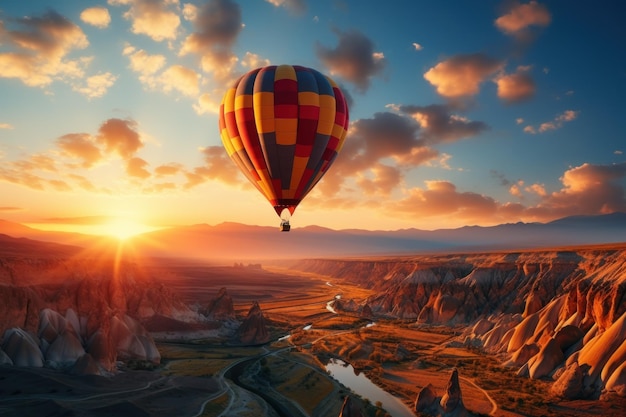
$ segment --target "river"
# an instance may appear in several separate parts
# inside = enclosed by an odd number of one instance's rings
[[[415,413],[400,400],[376,385],[372,382],[362,373],[357,376],[352,365],[346,363],[338,359],[331,359],[329,363],[326,365],[326,369],[332,377],[363,398],[367,398],[374,404],[379,401],[382,403],[382,407],[393,417],[415,417]]]

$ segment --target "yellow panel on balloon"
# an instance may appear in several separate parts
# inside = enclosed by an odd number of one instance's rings
[[[260,106],[274,106],[274,93],[272,92],[258,92],[253,95],[253,103],[255,108],[258,108]]]
[[[296,72],[294,68],[290,65],[281,65],[276,68],[275,75],[275,80],[286,79],[290,79],[296,81],[297,81]]]
[[[234,99],[236,90],[234,88],[230,88],[225,94],[223,100],[224,107],[224,111],[225,113],[230,112],[234,109]]]
[[[304,105],[319,106],[320,102],[320,96],[318,93],[310,92],[299,92],[298,95],[298,104],[300,105]]]
[[[276,143],[282,145],[292,145],[296,144],[298,120],[296,119],[284,119],[277,118],[275,121]]]
[[[295,198],[295,192],[301,180],[303,173],[306,168],[307,164],[309,160],[309,157],[303,157],[295,156],[293,163],[292,174],[290,188],[290,194],[291,194],[288,198]]]
[[[257,132],[261,134],[266,133],[270,133],[275,131],[275,120],[272,116],[271,118],[264,118],[262,119],[256,118],[255,122],[256,124]]]
[[[239,95],[235,97],[235,108],[236,110],[244,108],[251,108],[253,105],[253,96],[251,95]]]

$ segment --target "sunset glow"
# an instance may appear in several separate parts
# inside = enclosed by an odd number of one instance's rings
[[[376,2],[342,1],[264,1],[208,0],[199,2],[130,0],[2,2],[0,13],[0,219],[54,229],[125,237],[160,226],[231,222],[275,226],[280,222],[271,206],[237,169],[223,149],[216,115],[224,92],[243,74],[258,66],[286,64],[305,65],[332,76],[349,100],[350,122],[345,144],[330,170],[298,207],[291,222],[294,227],[314,225],[337,229],[432,229],[520,222],[545,222],[566,216],[626,211],[626,160],[622,129],[623,97],[626,93],[624,31],[616,1],[599,7],[590,0],[573,2],[501,1],[416,3],[408,0],[384,6]],[[134,212],[132,222],[76,222],[84,218],[118,216],[117,207]]]

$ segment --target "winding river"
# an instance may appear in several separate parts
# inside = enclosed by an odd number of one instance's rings
[[[415,413],[400,400],[376,385],[371,381],[362,373],[357,374],[352,366],[338,359],[331,359],[325,367],[332,377],[344,385],[363,398],[367,398],[374,404],[379,401],[382,403],[382,407],[393,417],[415,417]]]

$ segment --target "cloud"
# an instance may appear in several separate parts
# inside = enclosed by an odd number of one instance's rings
[[[137,157],[133,157],[128,160],[126,166],[126,172],[129,176],[142,179],[146,179],[151,176],[150,172],[145,169],[150,164],[141,158]]]
[[[15,129],[13,128],[15,127],[8,123],[0,123],[0,129],[4,129],[8,130]]]
[[[81,59],[73,60],[67,59],[67,55],[75,49],[85,49],[89,43],[86,36],[79,27],[63,16],[52,10],[39,17],[26,17],[12,20],[19,29],[15,30],[8,30],[4,25],[0,24],[0,38],[6,51],[0,52],[0,77],[20,79],[27,86],[40,87],[47,86],[56,79],[66,79],[78,77],[82,77],[84,73],[84,67],[90,59]]]
[[[85,168],[89,168],[95,165],[102,157],[100,150],[94,142],[91,135],[84,133],[73,133],[64,135],[57,139],[56,144],[65,156],[82,160],[81,166]]]
[[[526,68],[518,68],[517,72],[512,74],[504,74],[497,77],[494,81],[497,86],[497,94],[499,98],[508,103],[514,103],[524,101],[533,97],[536,89],[534,81],[528,73]]]
[[[403,177],[400,172],[415,167],[433,160],[438,157],[439,153],[425,144],[424,140],[419,138],[419,125],[412,119],[408,117],[389,112],[375,113],[374,118],[357,120],[351,124],[346,141],[332,168],[316,188],[327,198],[336,195],[351,179],[355,179],[357,184],[365,187],[372,192],[375,188],[379,194],[382,190],[378,188],[384,184],[387,192],[400,184]],[[395,168],[391,167],[381,161],[390,157],[399,165]]]
[[[78,92],[90,98],[102,97],[115,82],[118,78],[109,72],[93,75],[87,78],[84,84],[75,86],[74,85],[73,90]]]
[[[197,96],[199,92],[199,76],[195,71],[180,65],[173,65],[162,73],[159,79],[165,92],[169,92],[175,90],[186,96],[193,97]]]
[[[305,13],[307,8],[306,2],[303,0],[265,0],[269,3],[277,7],[283,7],[285,8],[294,14],[301,15]]]
[[[364,194],[369,196],[374,195],[389,196],[394,188],[402,181],[403,177],[402,173],[398,168],[380,163],[377,163],[368,170],[372,174],[370,178],[366,173],[361,173],[357,178],[356,183]]]
[[[546,194],[541,204],[528,210],[529,214],[540,217],[549,217],[554,218],[577,214],[592,214],[609,213],[619,211],[626,211],[626,195],[623,184],[623,180],[626,176],[626,163],[603,165],[584,163],[565,172],[561,178],[563,188],[556,192]]]
[[[175,163],[171,163],[169,164],[161,165],[157,167],[156,167],[154,171],[156,176],[160,177],[165,176],[171,176],[175,175],[179,173],[183,170],[183,166],[179,164]]]
[[[529,28],[531,26],[537,26],[544,27],[549,25],[551,21],[551,14],[544,5],[540,4],[536,1],[531,1],[528,3],[522,3],[514,2],[508,12],[495,20],[496,27],[505,33],[512,35],[517,35]]]
[[[0,206],[0,212],[10,212],[23,211],[24,209],[25,208],[13,206]]]
[[[467,222],[481,222],[487,217],[497,212],[498,204],[493,198],[472,192],[459,192],[453,183],[446,181],[426,181],[426,188],[414,188],[409,191],[408,197],[390,204],[388,208],[391,213],[420,217],[450,217]]]
[[[445,98],[454,99],[472,96],[478,94],[480,84],[489,77],[503,68],[504,63],[480,53],[459,55],[450,58],[439,63],[430,69],[424,74],[424,78],[433,85],[438,93]]]
[[[331,74],[336,74],[348,81],[354,83],[357,88],[360,92],[365,92],[369,87],[371,78],[381,73],[386,65],[386,61],[382,52],[375,52],[373,42],[363,34],[357,30],[353,30],[346,32],[335,30],[336,35],[340,38],[337,48],[327,48],[318,43],[316,46],[317,55],[326,66],[330,70]]]
[[[229,184],[241,184],[242,180],[239,171],[222,146],[210,146],[202,149],[205,165],[197,169],[195,173],[205,179],[216,179]]]
[[[239,170],[227,154],[222,146],[211,146],[200,149],[204,156],[204,166],[196,167],[191,170],[181,170],[187,180],[183,185],[183,189],[190,189],[203,183],[209,180],[217,180],[232,185],[238,185],[247,184]]]
[[[226,80],[232,77],[234,67],[238,59],[231,50],[242,28],[241,9],[238,4],[230,0],[210,0],[194,13],[190,13],[195,31],[186,38],[179,53],[183,56],[189,54],[196,54],[200,56],[203,71],[214,74],[215,78],[219,80]]]
[[[567,110],[560,114],[556,116],[553,120],[546,122],[541,123],[537,128],[531,125],[524,126],[523,132],[531,134],[544,133],[553,130],[561,129],[564,123],[573,121],[577,118],[580,112],[572,110]]]
[[[483,122],[477,121],[470,121],[464,117],[458,115],[450,114],[448,106],[440,105],[419,106],[411,105],[399,106],[400,111],[409,115],[418,122],[421,128],[421,133],[420,137],[430,144],[442,142],[451,142],[477,135],[489,129],[488,125]]]
[[[342,171],[349,167],[350,174],[369,168],[380,159],[392,157],[397,158],[404,158],[415,150],[426,146],[424,141],[418,138],[419,125],[411,119],[403,116],[388,112],[380,112],[374,114],[373,118],[356,120],[349,129],[349,135],[341,152],[347,156],[341,159]],[[414,161],[413,165],[417,165],[421,161]]]
[[[547,196],[547,192],[544,185],[535,183],[536,184],[532,184],[529,186],[525,187],[525,191],[537,195],[541,197],[543,197]]]
[[[67,174],[67,177],[72,180],[75,183],[82,189],[86,191],[92,192],[96,192],[97,190],[94,184],[82,175],[75,174],[69,173],[71,174]]]
[[[165,66],[166,60],[165,56],[158,54],[150,55],[144,50],[136,50],[133,46],[127,45],[124,49],[123,54],[129,57],[130,61],[130,67],[134,72],[138,72],[144,76],[148,76],[156,73]]]
[[[124,13],[124,17],[132,22],[131,29],[132,33],[145,35],[156,41],[172,40],[176,39],[178,30],[180,23],[180,18],[177,10],[179,2],[178,0],[165,0],[161,1],[145,0],[108,0],[108,4],[116,6],[125,5],[130,6],[129,10]]]
[[[244,56],[241,61],[242,66],[251,69],[253,69],[270,65],[270,60],[261,58],[259,55],[250,52],[246,52]]]
[[[84,225],[98,225],[106,223],[116,218],[109,216],[82,216],[80,217],[55,217],[47,218],[43,219],[43,222],[53,224],[61,224]]]
[[[128,119],[124,120],[122,119],[113,118],[104,122],[99,128],[96,141],[104,146],[107,153],[115,153],[124,159],[130,159],[143,145],[139,134],[136,130],[138,125],[135,121]]]
[[[523,199],[523,192],[530,193],[536,202],[528,205],[518,203],[500,202],[489,196],[471,192],[460,191],[452,182],[440,180],[425,181],[425,187],[415,187],[408,190],[407,197],[400,200],[390,201],[382,207],[388,214],[412,217],[418,220],[433,218],[449,219],[454,218],[457,224],[495,224],[514,221],[549,221],[567,216],[601,214],[626,211],[626,191],[623,184],[626,177],[626,163],[607,165],[584,164],[565,171],[561,178],[562,188],[554,192],[548,192],[543,184],[532,184],[525,187],[523,179],[509,184],[509,193],[515,197]]]
[[[80,15],[80,19],[84,22],[93,26],[100,28],[106,28],[110,24],[111,18],[108,9],[104,7],[91,7],[82,11]]]
[[[216,113],[219,111],[219,107],[222,99],[221,94],[214,92],[214,94],[205,93],[201,95],[198,99],[197,103],[193,104],[193,108],[198,115]]]
[[[71,191],[71,187],[65,181],[54,179],[51,179],[46,181],[55,191],[61,192],[64,192]]]
[[[416,51],[419,51],[423,49],[423,46],[420,44],[415,42],[413,43],[412,44],[412,45]]]

